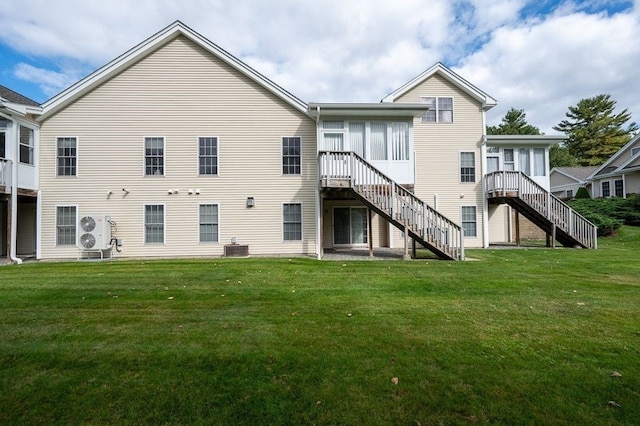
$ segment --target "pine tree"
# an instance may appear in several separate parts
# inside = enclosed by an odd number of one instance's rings
[[[580,100],[576,106],[570,106],[566,115],[567,119],[562,121],[553,129],[565,133],[568,137],[564,144],[571,155],[575,157],[580,165],[600,165],[629,141],[638,129],[636,123],[632,122],[624,129],[624,125],[630,120],[631,115],[626,108],[618,114],[614,113],[616,102],[607,94],[601,94],[594,97]]]
[[[496,126],[487,126],[487,135],[541,135],[540,129],[526,122],[526,114],[523,109],[517,110],[512,106],[502,119],[501,125]]]

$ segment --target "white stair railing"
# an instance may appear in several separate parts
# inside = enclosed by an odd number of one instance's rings
[[[597,227],[565,203],[520,171],[497,171],[485,175],[487,197],[517,197],[522,200],[530,207],[576,241],[579,244],[586,248],[597,248]]]
[[[354,152],[334,151],[320,151],[319,156],[319,172],[321,184],[327,187],[349,187],[383,213],[401,230],[406,226],[411,233],[419,238],[421,243],[429,245],[453,259],[463,260],[464,256],[464,247],[463,232],[461,227],[428,205],[406,189],[384,174]]]

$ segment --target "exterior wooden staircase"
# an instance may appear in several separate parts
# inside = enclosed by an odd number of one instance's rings
[[[490,202],[497,203],[506,203],[550,235],[564,246],[568,247],[597,248],[597,227],[566,204],[538,184],[522,172],[516,171],[497,171],[485,175],[485,185],[487,196]]]
[[[353,196],[410,237],[443,259],[464,260],[464,234],[461,227],[425,203],[408,190],[385,175],[354,152],[334,151],[320,151],[318,159],[318,166],[321,188],[329,188],[346,189],[351,191]]]

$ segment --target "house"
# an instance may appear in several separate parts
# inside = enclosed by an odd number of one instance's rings
[[[39,149],[37,258],[42,259],[74,258],[91,254],[142,257],[214,256],[245,254],[262,255],[311,255],[321,258],[325,250],[358,247],[371,250],[375,247],[403,248],[407,256],[410,247],[419,244],[446,259],[464,259],[464,247],[488,247],[490,242],[508,238],[509,210],[514,209],[565,245],[595,247],[595,229],[549,193],[548,149],[559,137],[486,137],[485,114],[497,101],[442,64],[436,64],[377,103],[306,103],[180,22],[175,22],[43,104],[35,122],[39,125]]]
[[[630,195],[635,194],[640,194],[640,135],[636,135],[624,146],[590,174],[588,179],[592,184],[592,190],[591,194],[593,198],[621,197],[625,198]]]
[[[0,85],[0,257],[20,262],[22,257],[36,257],[36,215],[38,199],[38,125],[34,120],[42,111],[36,102]]]
[[[591,188],[591,183],[586,179],[598,168],[595,166],[586,166],[582,167],[554,167],[550,172],[550,184],[552,194],[562,199],[570,199],[574,198],[579,188],[584,187],[589,193]]]

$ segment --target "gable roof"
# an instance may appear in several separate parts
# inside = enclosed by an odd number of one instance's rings
[[[29,106],[39,106],[39,103],[8,88],[0,84],[0,99],[13,103]]]
[[[173,23],[113,60],[42,104],[43,110],[42,120],[64,107],[122,71],[179,36],[184,36],[244,75],[280,98],[296,109],[307,114],[307,104],[246,64],[179,21]]]
[[[584,182],[598,166],[586,166],[582,167],[554,167],[549,173],[557,172],[565,176],[578,182]]]
[[[625,145],[616,152],[592,173],[589,177],[590,180],[598,176],[613,174],[622,173],[623,169],[638,158],[640,157],[640,152],[637,153],[628,160],[619,166],[611,164],[627,152],[631,151],[634,146],[640,139],[640,134],[637,134]]]
[[[497,105],[497,100],[487,94],[451,70],[443,64],[439,62],[434,65],[399,88],[393,92],[384,97],[380,102],[395,102],[401,96],[436,74],[441,76],[472,97],[482,103],[484,111],[486,111]]]

